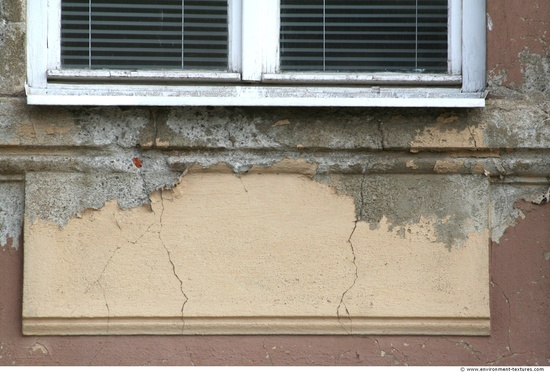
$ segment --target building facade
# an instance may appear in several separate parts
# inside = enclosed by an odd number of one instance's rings
[[[130,105],[32,105],[27,103],[27,3],[23,0],[0,0],[0,211],[0,365],[550,365],[550,74],[549,27],[550,3],[545,0],[487,0],[487,96],[483,108],[411,107],[307,107],[236,105],[220,106]]]

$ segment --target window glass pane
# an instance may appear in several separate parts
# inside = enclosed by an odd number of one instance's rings
[[[207,0],[135,0],[131,1],[95,0],[62,0],[61,56],[62,64],[64,68],[119,69],[200,69],[227,70],[228,60],[228,44],[227,1]]]
[[[389,71],[398,72],[447,72],[448,61],[448,0],[281,0],[280,63],[281,71],[377,72]]]

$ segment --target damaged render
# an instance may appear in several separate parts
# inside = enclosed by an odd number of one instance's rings
[[[404,232],[396,231],[385,215],[378,230],[357,219],[353,198],[336,192],[335,188],[311,179],[315,166],[304,161],[287,159],[270,167],[254,167],[247,173],[235,176],[227,166],[191,168],[173,189],[155,191],[150,197],[151,205],[121,210],[113,200],[100,209],[84,211],[79,218],[71,218],[61,229],[52,221],[37,219],[26,223],[26,270],[30,272],[25,281],[24,330],[25,334],[111,334],[158,333],[176,334],[263,333],[266,326],[270,333],[305,333],[354,334],[377,333],[383,327],[386,333],[418,333],[422,324],[432,324],[422,333],[483,334],[488,331],[487,250],[484,243],[488,239],[487,214],[477,222],[470,214],[473,226],[460,250],[446,251],[446,242],[439,238],[437,216],[422,216],[416,221],[414,210],[402,210]],[[434,182],[434,187],[448,188],[457,181],[445,175],[416,176]],[[462,201],[470,210],[476,202],[486,206],[482,188],[487,182],[484,176],[463,176],[481,181],[478,200]],[[386,188],[403,183],[402,175],[385,175]],[[390,279],[398,272],[413,282],[415,292],[399,278]],[[374,191],[365,175],[363,200]],[[433,189],[425,187],[414,194],[427,197]],[[87,316],[97,319],[93,324],[82,323]],[[393,263],[381,250],[400,259]],[[387,284],[381,286],[378,282],[382,277]],[[418,264],[427,268],[418,273]],[[391,303],[404,305],[387,308]],[[44,267],[56,268],[45,273]],[[49,296],[52,291],[63,296]],[[54,324],[47,319],[60,319]],[[176,327],[176,318],[183,322]]]
[[[0,365],[138,365],[489,365],[549,365],[550,251],[550,37],[549,0],[487,0],[487,97],[484,109],[407,108],[165,107],[28,107],[24,94],[26,75],[26,0],[0,0],[0,307]],[[169,335],[210,334],[206,337],[165,337]],[[95,337],[58,337],[53,334],[91,335]]]

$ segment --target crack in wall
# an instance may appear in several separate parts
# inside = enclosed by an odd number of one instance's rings
[[[353,324],[351,316],[347,307],[344,301],[346,295],[355,285],[358,278],[358,267],[356,261],[356,256],[355,249],[351,240],[354,233],[357,227],[358,220],[356,220],[352,231],[347,241],[350,245],[351,250],[353,257],[352,262],[354,266],[354,278],[353,282],[343,293],[336,311],[338,320],[342,326],[349,334],[353,334]],[[345,311],[347,315],[346,316],[350,323],[350,327],[349,331],[345,328],[343,323],[341,321],[341,310],[340,310],[343,305]]]
[[[185,349],[186,351],[192,366],[196,366],[196,364],[194,360],[193,355],[189,348],[189,346],[186,346]]]
[[[105,346],[103,345],[101,345],[101,346],[96,352],[89,362],[88,361],[88,366],[92,365],[92,363],[103,350]]]
[[[375,339],[375,343],[376,343],[380,352],[381,357],[393,360],[396,365],[401,363],[401,361],[396,357],[394,353],[385,351],[381,348],[379,343],[377,339]],[[406,357],[408,357],[406,355],[400,352],[400,351],[393,347],[393,344],[390,344],[391,350],[392,351],[396,351]],[[406,363],[403,364],[407,365]]]
[[[184,299],[181,308],[182,333],[184,333],[185,325],[184,309],[189,299],[187,295],[185,294],[184,289],[183,281],[182,280],[177,273],[175,265],[172,259],[171,253],[170,251],[164,242],[162,238],[163,219],[165,207],[164,209],[164,200],[163,191],[161,188],[160,193],[161,207],[162,207],[159,219],[160,228],[158,233],[159,239],[161,243],[167,254],[169,262],[170,262],[172,269],[174,275],[179,282],[180,288],[181,293]]]
[[[178,235],[171,235],[171,231],[179,231],[176,223],[172,224],[169,220],[172,216],[177,220],[180,206],[176,198],[172,198],[172,192],[164,192],[167,190],[160,190],[152,196],[153,202],[153,210],[154,218],[148,211],[143,208],[138,209],[136,214],[132,214],[130,217],[138,219],[145,216],[146,220],[134,225],[140,228],[133,231],[128,227],[135,220],[123,218],[119,213],[119,209],[114,210],[109,208],[105,209],[106,213],[104,222],[106,222],[109,229],[114,232],[115,236],[120,235],[118,230],[128,228],[132,233],[136,235],[143,232],[137,242],[141,237],[140,247],[148,245],[154,245],[156,258],[155,268],[163,273],[164,282],[170,285],[163,288],[170,288],[168,294],[172,296],[172,320],[172,327],[175,327],[178,334],[180,325],[178,312],[181,310],[181,318],[182,332],[190,326],[190,323],[185,324],[187,319],[187,314],[194,303],[191,303],[186,309],[186,304],[189,299],[185,292],[188,291],[193,299],[197,299],[190,292],[188,273],[189,269],[185,262],[181,260],[181,253],[178,248],[179,244],[177,239]],[[354,235],[359,222],[358,218],[353,219],[353,204],[351,200],[347,200],[347,205],[338,223],[333,225],[343,227],[344,231],[352,227],[347,240],[340,235],[340,262],[343,266],[344,270],[344,278],[341,277],[341,270],[335,270],[340,282],[340,289],[337,289],[336,296],[341,296],[340,301],[336,303],[337,309],[334,309],[335,304],[333,298],[332,305],[324,305],[329,307],[330,312],[334,315],[334,311],[336,310],[338,328],[342,330],[349,329],[351,323],[351,328],[350,333],[357,332],[358,326],[357,314],[355,312],[352,319],[350,312],[355,310],[354,304],[357,300],[356,294],[354,286],[359,286],[361,282],[357,283],[358,275],[358,264],[363,264],[358,255],[363,253],[362,248],[358,245],[363,239],[363,230],[359,229],[358,236]],[[105,300],[109,299],[111,302],[106,305],[113,307],[113,315],[116,316],[117,310],[114,301],[113,296],[116,283],[112,274],[115,270],[112,268],[116,265],[116,269],[126,269],[125,264],[121,257],[131,257],[136,249],[127,246],[126,238],[118,239],[113,242],[116,248],[110,247],[110,251],[103,251],[101,256],[109,258],[103,268],[102,274],[98,278],[97,275],[102,266],[96,266],[94,270],[95,274],[89,279],[97,278],[96,286],[104,292]],[[364,199],[369,197],[370,187],[367,176],[359,177],[354,176],[354,186],[360,188],[356,191],[361,207],[364,203]],[[369,212],[369,207],[359,208],[359,219],[365,213]],[[169,262],[172,268],[172,273],[167,271],[166,260],[163,250],[166,254]],[[178,280],[181,297],[177,293],[176,282],[171,278],[172,274]],[[233,175],[229,174],[229,177],[235,182],[236,190],[240,189],[238,181],[235,180]],[[250,186],[254,184],[251,177],[246,179]],[[346,240],[349,244],[349,248],[341,246]],[[341,199],[335,199],[333,203],[337,204],[341,203]],[[243,179],[240,179],[242,187],[246,189]],[[130,273],[138,272],[132,268],[128,268]],[[112,219],[112,215],[119,216],[119,219]],[[150,224],[144,233],[142,228]],[[122,248],[131,248],[127,250],[119,252]],[[326,188],[322,187],[319,192],[324,192]],[[139,290],[139,286],[134,286],[133,289]],[[366,232],[366,225],[361,225],[360,228],[365,228]],[[352,255],[350,258],[348,249],[350,249]],[[203,187],[199,182],[196,187]],[[328,211],[335,210],[339,210],[336,208],[332,208]],[[349,297],[350,308],[347,306]],[[114,320],[110,320],[114,327]],[[331,217],[334,212],[329,212]],[[185,285],[182,279],[186,279]],[[116,247],[117,243],[122,245]],[[97,307],[102,304],[98,302]],[[348,276],[353,272],[352,277]],[[332,199],[327,198],[327,200],[332,201]],[[114,226],[114,221],[118,227]],[[105,293],[105,289],[110,292]],[[249,190],[252,194],[253,189]],[[152,219],[156,222],[151,223]],[[341,227],[338,229],[341,233]],[[175,264],[178,264],[179,270]],[[101,314],[103,311],[100,307]],[[145,240],[148,244],[144,244]],[[331,226],[334,224],[330,222]]]
[[[480,358],[480,355],[483,356],[483,353],[482,353],[477,350],[471,345],[467,342],[463,340],[459,340],[461,341],[456,342],[456,345],[460,345],[461,346],[472,353],[472,354],[477,360],[482,361],[482,358]]]
[[[274,362],[273,361],[265,344],[265,340],[262,345],[264,350],[266,354],[266,359],[268,359],[271,365],[271,366],[275,366]]]
[[[244,184],[244,183],[240,174],[236,176],[238,177],[243,188],[246,193],[248,193],[248,191]]]
[[[374,339],[374,342],[377,346],[380,352],[380,356],[384,356],[385,353],[383,351],[378,340],[376,339]]]
[[[110,313],[110,308],[108,302],[105,288],[102,286],[101,281],[103,279],[107,269],[114,257],[117,252],[121,249],[127,244],[131,244],[134,245],[146,235],[155,223],[153,222],[138,238],[133,241],[126,242],[121,245],[117,246],[105,264],[102,271],[97,279],[89,285],[87,289],[84,292],[86,295],[93,287],[97,285],[100,289],[105,302],[105,306],[107,310],[107,333],[109,333],[111,316]],[[122,229],[117,219],[115,217],[115,221],[119,229],[122,230]]]
[[[510,355],[504,356],[502,356],[503,358],[514,354],[514,353],[511,348],[510,338],[511,326],[511,305],[510,301],[508,297],[504,291],[497,283],[492,280],[491,279],[490,283],[499,289],[506,302],[508,311],[507,340],[507,348],[510,353]]]
[[[116,248],[115,249],[107,261],[99,277],[86,289],[84,293],[88,293],[91,288],[95,285],[101,283],[99,283],[105,274],[107,268],[117,252],[121,249],[127,244],[131,244],[134,245],[146,235],[155,223],[153,222],[145,231],[145,232],[136,239],[133,241],[129,241],[124,243]],[[119,228],[121,228],[117,220],[116,219],[116,223]]]
[[[393,344],[390,345],[392,353],[386,353],[389,355],[394,359],[396,363],[401,363],[406,366],[408,365],[407,362],[408,356],[402,352],[398,349],[393,346]],[[401,360],[403,358],[397,358],[397,355],[396,357],[395,352],[399,353],[400,354],[404,357],[405,361]]]
[[[115,249],[107,261],[100,275],[84,292],[84,294],[87,294],[93,287],[97,285],[101,290],[105,302],[105,306],[107,310],[107,323],[108,321],[107,328],[108,326],[107,333],[109,330],[110,309],[109,307],[107,299],[105,290],[101,284],[101,280],[102,280],[105,274],[106,270],[113,258],[117,251],[123,247],[123,245],[116,247]]]
[[[106,292],[104,288],[98,280],[97,284],[100,288],[101,289],[107,311],[107,329],[106,331],[108,335],[110,332],[110,322],[111,316],[109,304],[107,299]]]
[[[493,365],[500,364],[500,363],[503,359],[512,358],[518,356],[529,354],[531,354],[533,353],[529,351],[525,351],[527,352],[515,353],[516,352],[506,355],[501,355],[496,358],[496,359],[489,361],[486,362],[486,365]],[[510,363],[506,363],[505,365],[510,365]]]

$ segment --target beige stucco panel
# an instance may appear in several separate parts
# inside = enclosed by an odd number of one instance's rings
[[[171,319],[172,326],[181,328],[185,320],[211,317],[217,319],[240,317],[275,319],[316,318],[343,325],[348,317],[357,318],[488,318],[488,233],[473,233],[460,249],[449,249],[437,241],[432,225],[434,221],[424,219],[417,225],[407,226],[404,237],[390,229],[384,219],[374,231],[366,222],[356,222],[354,200],[306,176],[290,173],[261,173],[238,176],[230,173],[190,172],[174,189],[155,192],[151,197],[151,205],[124,211],[111,201],[100,210],[88,210],[61,228],[47,221],[26,222],[25,238],[24,323],[36,319],[144,319]],[[171,333],[170,326],[154,328],[152,332]],[[349,328],[341,327],[328,333],[348,332]],[[194,333],[210,333],[199,325]],[[132,333],[140,333],[139,324],[134,324]],[[278,333],[276,324],[269,333]]]
[[[28,316],[66,317],[145,316],[171,316],[175,309],[181,308],[181,301],[173,293],[180,288],[170,271],[170,263],[158,237],[158,216],[146,206],[126,211],[121,211],[115,202],[109,202],[101,211],[87,210],[78,218],[73,219],[61,230],[54,224],[41,221],[31,226],[25,234],[27,252],[25,259],[24,314]]]
[[[436,241],[432,220],[421,219],[420,224],[405,226],[404,237],[390,229],[385,217],[380,224],[380,228],[372,230],[364,223],[359,223],[351,239],[354,247],[358,269],[356,282],[344,298],[344,304],[352,316],[393,317],[408,317],[412,316],[427,317],[488,317],[489,312],[488,233],[471,233],[464,246],[459,249],[446,249],[444,244]]]
[[[205,174],[184,178],[172,199],[164,201],[163,241],[171,252],[184,281],[185,292],[190,299],[185,308],[186,316],[225,316],[285,315],[330,316],[335,314],[335,307],[352,276],[352,256],[347,240],[353,228],[354,208],[351,198],[337,195],[333,190],[306,177],[289,174],[269,175],[251,175],[238,178],[231,174],[214,175]]]

